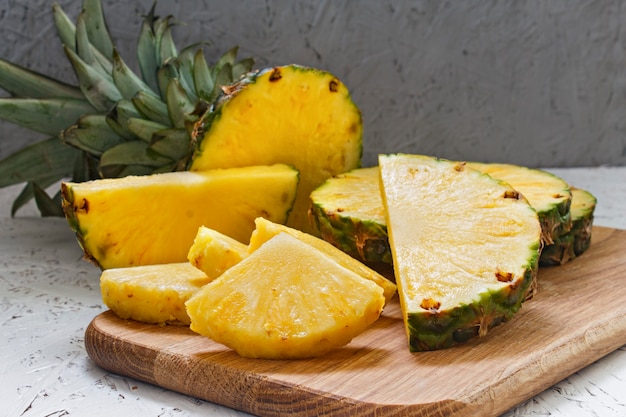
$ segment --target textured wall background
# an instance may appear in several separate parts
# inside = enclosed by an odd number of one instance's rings
[[[172,14],[185,24],[174,32],[179,46],[207,39],[215,45],[206,54],[211,59],[238,43],[241,56],[254,56],[259,66],[295,63],[328,69],[346,83],[365,118],[364,164],[373,164],[379,152],[415,152],[455,159],[502,161],[543,167],[607,165],[626,165],[626,3],[619,1],[546,0],[540,1],[401,1],[379,0],[345,1],[316,0],[298,1],[281,0],[161,1],[156,8],[160,15]],[[73,83],[72,71],[66,61],[52,23],[51,2],[40,0],[0,0],[0,57]],[[126,61],[134,62],[134,49],[142,15],[153,4],[150,0],[102,0],[112,35]],[[35,134],[0,122],[0,158],[34,139]],[[80,1],[60,0],[60,4],[73,19],[79,12]]]

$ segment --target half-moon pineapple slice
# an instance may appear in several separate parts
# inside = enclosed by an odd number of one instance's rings
[[[280,233],[266,242],[247,257],[200,290],[186,303],[187,311],[191,319],[191,329],[233,349],[243,357],[274,359],[293,359],[319,356],[348,343],[378,318],[383,308],[385,301],[382,288],[374,283],[343,267],[317,249],[286,233]]]
[[[399,155],[380,155],[379,161],[382,195],[387,215],[386,220],[400,302],[410,350],[416,351],[446,348],[465,342],[474,337],[487,335],[489,329],[513,317],[532,290],[536,277],[541,240],[541,229],[536,212],[522,195],[507,184],[468,167],[464,164],[425,156]]]
[[[579,256],[587,250],[591,244],[592,228],[594,213],[597,201],[595,197],[590,192],[577,188],[571,187],[572,201],[570,210],[571,214],[572,224],[571,230],[556,238],[553,244],[545,246],[541,253],[540,261],[540,266],[561,265]]]

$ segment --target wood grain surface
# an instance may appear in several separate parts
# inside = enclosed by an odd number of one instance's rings
[[[626,343],[626,231],[595,226],[591,248],[586,253],[564,266],[540,268],[538,292],[512,320],[493,329],[487,336],[462,346],[440,351],[409,353],[397,299],[387,306],[381,318],[347,346],[320,358],[292,361],[244,359],[229,349],[183,327],[150,325],[119,319],[109,311],[96,316],[86,330],[85,343],[88,354],[99,366],[112,372],[260,416],[417,416],[496,416],[538,393]]]

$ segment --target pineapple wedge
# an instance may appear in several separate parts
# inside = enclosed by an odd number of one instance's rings
[[[589,192],[580,188],[571,187],[572,201],[570,210],[571,214],[572,224],[571,230],[556,238],[553,244],[545,246],[542,251],[539,262],[541,266],[560,265],[565,263],[579,256],[587,250],[591,243],[593,217],[597,201],[595,197]]]
[[[196,126],[197,144],[190,167],[193,171],[240,166],[282,163],[293,165],[300,173],[300,181],[295,202],[287,222],[289,226],[314,234],[307,217],[311,191],[329,177],[359,167],[361,162],[362,146],[362,119],[360,111],[352,100],[346,86],[330,73],[321,70],[295,65],[288,65],[267,69],[249,74],[242,80],[224,89],[224,94],[209,113]]]
[[[541,229],[537,214],[524,197],[509,185],[460,163],[425,156],[396,154],[379,156],[379,161],[382,196],[387,215],[386,220],[400,302],[410,351],[418,351],[448,348],[486,334],[490,328],[513,317],[532,290],[536,277],[541,240]]]
[[[389,302],[396,292],[397,288],[396,284],[382,275],[366,266],[362,263],[336,248],[329,243],[321,239],[293,228],[283,225],[275,223],[263,218],[256,218],[255,223],[256,227],[251,236],[249,246],[249,251],[251,252],[259,248],[266,242],[275,236],[281,233],[286,233],[298,239],[322,252],[340,265],[374,282],[383,289],[386,302]]]
[[[248,255],[248,246],[232,238],[217,231],[204,226],[201,226],[198,230],[193,244],[189,250],[188,259],[191,264],[205,273],[209,278],[213,279],[219,276],[226,270],[239,262]]]
[[[102,271],[100,279],[100,283],[102,298],[105,305],[120,318],[129,319],[152,324],[174,324],[189,325],[190,321],[185,308],[185,302],[202,287],[212,281],[204,273],[186,262],[160,265],[151,265],[109,269]]]
[[[294,359],[320,356],[336,348],[346,345],[379,317],[385,302],[382,288],[371,281],[343,267],[319,250],[286,233],[280,233],[266,242],[239,263],[200,290],[187,301],[186,305],[191,321],[191,329],[233,349],[242,357],[273,359]]]
[[[200,226],[205,225],[242,242],[247,242],[254,227],[254,219],[260,216],[281,223],[286,220],[295,198],[299,176],[298,171],[282,163],[270,166],[255,166],[239,168],[209,170],[205,172],[180,172],[97,180],[80,183],[62,182],[63,207],[70,227],[75,231],[78,241],[85,253],[85,257],[104,269],[140,265],[173,263],[186,261],[189,249]]]

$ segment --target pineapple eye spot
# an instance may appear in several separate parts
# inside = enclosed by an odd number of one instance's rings
[[[283,77],[282,76],[280,69],[276,68],[275,67],[269,77],[269,81],[272,82],[274,82],[279,80]]]
[[[562,194],[558,193],[557,193],[552,196],[556,199],[559,199],[565,197]]]
[[[431,298],[424,298],[421,303],[420,307],[425,310],[435,311],[439,309],[441,307],[441,303]]]
[[[511,282],[513,279],[513,274],[509,272],[503,272],[498,270],[495,274],[496,278],[499,282]]]
[[[80,211],[85,213],[85,214],[89,212],[89,203],[87,199],[83,198],[80,205],[77,205],[75,211]]]
[[[460,172],[464,170],[465,168],[466,162],[460,162],[456,164],[455,163],[454,169],[455,171]]]
[[[339,81],[335,78],[331,80],[329,84],[329,88],[330,92],[337,92],[339,88]]]
[[[505,198],[520,199],[520,193],[516,191],[512,190],[508,190],[507,192],[506,190],[503,197]]]

